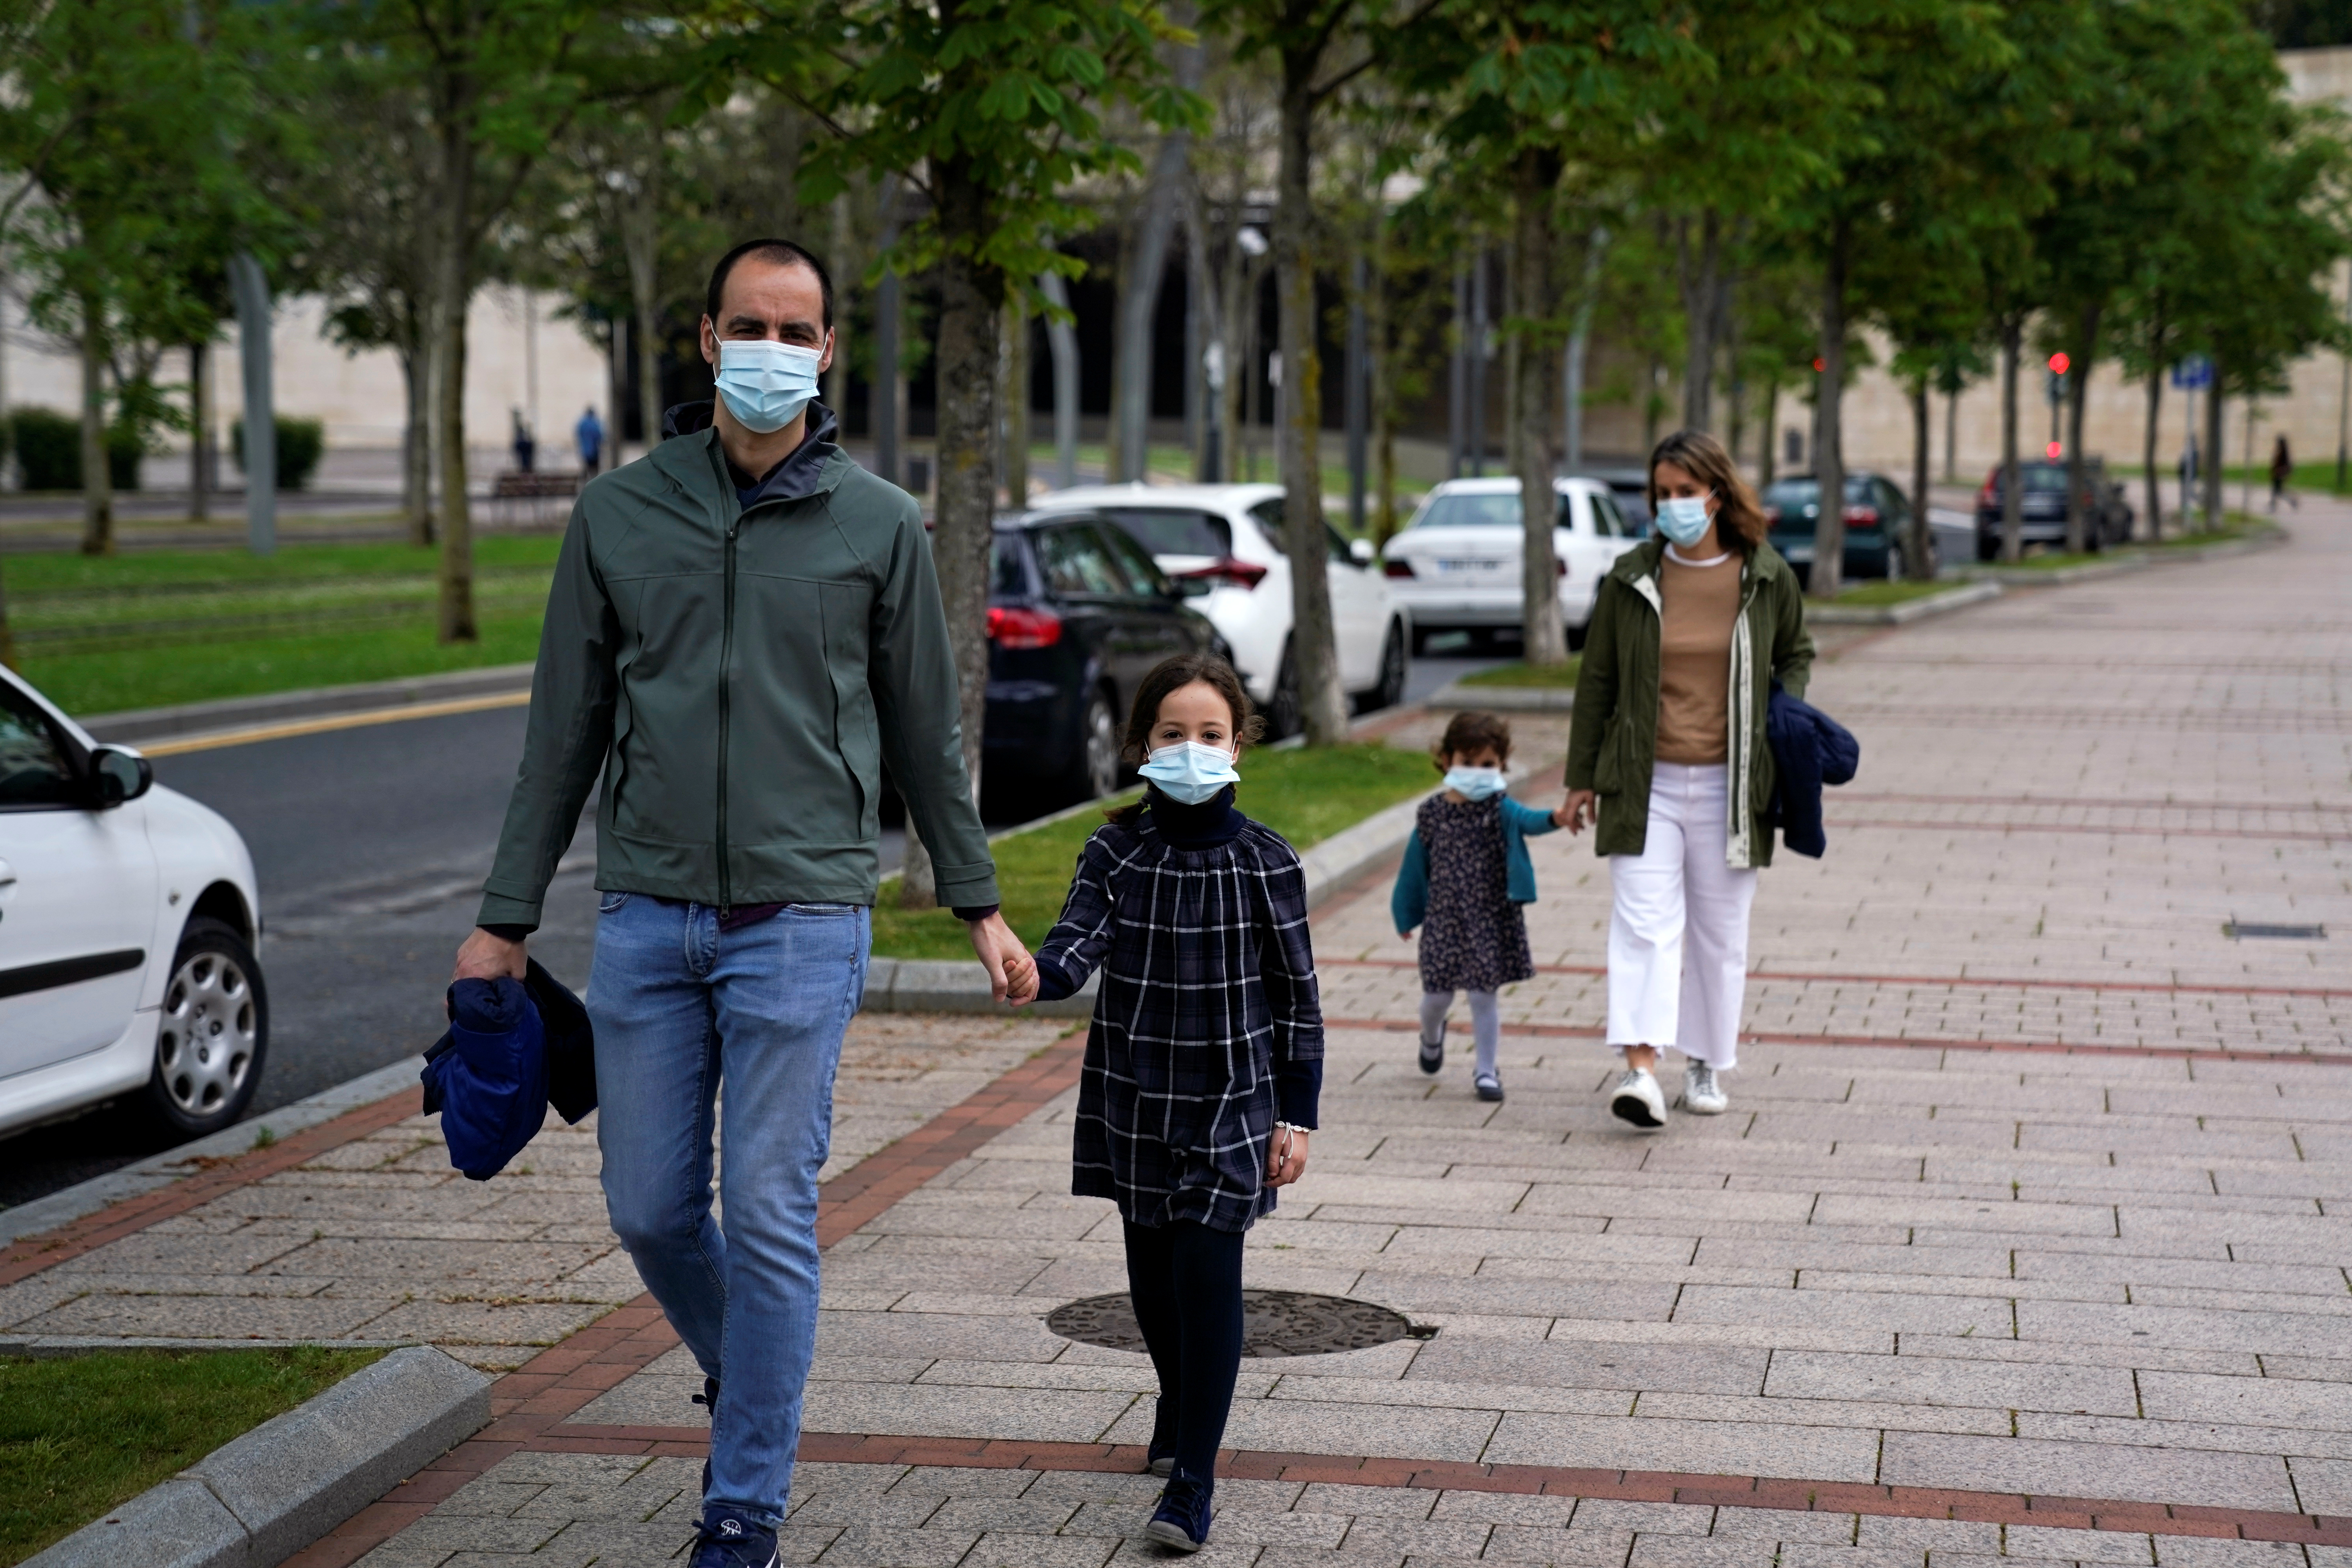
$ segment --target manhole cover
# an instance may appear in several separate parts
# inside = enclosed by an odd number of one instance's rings
[[[1434,1329],[1416,1328],[1405,1316],[1373,1303],[1323,1295],[1281,1290],[1247,1289],[1244,1291],[1244,1355],[1261,1358],[1327,1353],[1364,1349],[1404,1338],[1432,1338]],[[1146,1348],[1128,1293],[1121,1292],[1068,1302],[1047,1315],[1046,1325],[1053,1332],[1073,1341],[1115,1350],[1140,1352]]]
[[[2304,941],[2326,940],[2326,926],[2318,924],[2287,924],[2237,921],[2233,919],[2224,927],[2225,934],[2232,940],[2264,939]]]

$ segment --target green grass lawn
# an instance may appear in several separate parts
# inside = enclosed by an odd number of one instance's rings
[[[128,1351],[29,1360],[0,1359],[0,1565],[18,1563],[242,1434],[312,1396],[383,1354],[382,1349],[294,1349],[180,1352]]]
[[[1581,658],[1571,655],[1565,664],[1558,666],[1532,666],[1517,662],[1496,666],[1462,677],[1455,683],[1465,687],[1547,688],[1572,689],[1576,685]]]
[[[1854,584],[1842,589],[1834,601],[1836,605],[1872,607],[1890,605],[1925,597],[1951,589],[1955,584],[1948,582],[1902,580],[1883,580]]]
[[[1244,755],[1238,806],[1303,850],[1390,805],[1435,786],[1439,779],[1426,753],[1374,743],[1311,750],[1257,751]],[[1103,818],[1093,811],[1001,839],[992,847],[1005,919],[1034,950],[1058,917],[1078,852]],[[964,927],[948,910],[908,910],[898,907],[898,879],[886,879],[874,914],[874,952],[878,956],[926,959],[969,959],[972,953]]]
[[[291,544],[268,558],[220,551],[152,551],[104,559],[60,552],[14,556],[5,564],[9,615],[22,672],[69,712],[87,714],[523,661],[534,657],[545,597],[560,539],[490,535],[477,540],[476,603],[481,639],[472,645],[442,645],[436,637],[436,552],[397,543]]]

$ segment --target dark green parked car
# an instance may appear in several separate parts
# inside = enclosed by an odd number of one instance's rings
[[[1885,477],[1865,470],[1845,476],[1845,537],[1841,579],[1849,580],[1910,577],[1902,555],[1912,520],[1912,506],[1897,487]],[[1769,528],[1769,542],[1790,564],[1801,583],[1809,580],[1819,519],[1819,484],[1814,476],[1807,475],[1778,480],[1764,490],[1761,500]],[[1932,535],[1925,575],[1932,575],[1936,567]]]

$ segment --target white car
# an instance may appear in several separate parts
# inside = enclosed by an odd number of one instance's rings
[[[251,857],[237,832],[217,814],[173,790],[154,786],[152,765],[132,750],[100,744],[10,671],[0,668],[0,1133],[50,1121],[115,1098],[136,1095],[159,1125],[184,1137],[221,1130],[244,1115],[262,1073],[268,1037],[267,994],[254,951],[260,928]]]
[[[1272,739],[1295,732],[1301,723],[1292,644],[1293,607],[1290,570],[1282,537],[1283,487],[1271,484],[1076,487],[1041,498],[1032,510],[1049,512],[1082,510],[1113,521],[1150,552],[1162,571],[1179,582],[1208,585],[1194,602],[1232,649],[1235,668],[1266,716]],[[1381,576],[1368,541],[1351,544],[1327,524],[1327,572],[1342,685],[1365,709],[1392,706],[1403,699],[1412,622]]]
[[[1432,490],[1403,530],[1391,539],[1382,555],[1388,584],[1410,612],[1416,655],[1433,633],[1460,630],[1483,642],[1498,631],[1519,632],[1523,617],[1522,563],[1525,542],[1518,479],[1506,478],[1446,480]],[[1572,477],[1554,480],[1559,517],[1552,542],[1559,568],[1560,613],[1572,643],[1580,644],[1592,613],[1601,579],[1623,552],[1641,542],[1640,527],[1624,517],[1606,483]]]

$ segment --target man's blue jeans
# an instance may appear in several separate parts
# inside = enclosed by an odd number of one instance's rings
[[[870,911],[850,905],[792,905],[767,920],[721,932],[716,908],[609,892],[603,896],[586,1004],[594,1026],[603,1182],[612,1225],[648,1287],[707,1376],[724,1380],[712,1433],[710,1504],[725,1504],[775,1525],[785,1512],[816,1328],[819,1288],[818,1173],[828,1154],[834,1083],[844,1033],[861,999],[870,938]],[[714,1101],[723,1080],[723,1232],[712,1215]]]

